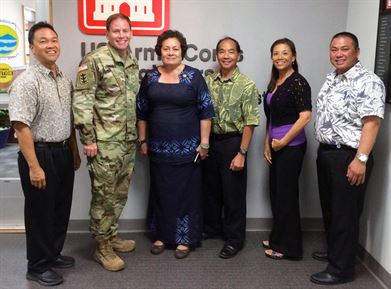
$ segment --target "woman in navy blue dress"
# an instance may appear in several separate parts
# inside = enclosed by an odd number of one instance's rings
[[[186,257],[190,251],[190,246],[194,246],[202,240],[202,209],[201,170],[197,160],[207,157],[211,119],[214,115],[213,107],[207,86],[201,74],[198,70],[183,64],[182,61],[186,53],[187,45],[186,40],[180,32],[169,30],[161,34],[158,38],[155,50],[162,60],[163,65],[154,68],[144,76],[137,98],[138,140],[140,153],[149,156],[150,164],[150,196],[148,212],[148,223],[156,241],[152,244],[151,253],[156,254],[162,253],[166,245],[176,245],[175,257],[180,259]]]

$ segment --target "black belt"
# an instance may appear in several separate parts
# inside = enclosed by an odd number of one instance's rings
[[[336,145],[320,143],[319,147],[322,149],[327,150],[347,150],[356,151],[358,150],[349,146],[340,144]]]
[[[234,137],[241,137],[242,135],[241,133],[237,132],[229,132],[231,133],[219,134],[211,134],[211,139],[220,140],[228,139]]]
[[[35,148],[61,148],[66,147],[70,144],[69,143],[68,139],[65,140],[60,142],[35,142],[34,144]]]

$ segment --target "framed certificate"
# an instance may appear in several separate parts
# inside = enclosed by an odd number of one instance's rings
[[[391,64],[391,0],[384,0],[380,2],[379,15],[377,37],[376,52],[375,67],[375,73],[381,78],[385,85],[386,89],[386,102],[391,104],[391,70],[390,72]]]

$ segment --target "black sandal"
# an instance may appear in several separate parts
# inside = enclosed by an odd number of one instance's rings
[[[186,246],[186,249],[180,249],[177,247],[174,254],[175,258],[179,259],[183,259],[187,257],[190,253],[190,247],[187,245],[183,245],[181,246]]]
[[[150,250],[151,253],[155,255],[161,254],[165,249],[165,246],[163,242],[161,245],[158,245],[152,244],[152,246]]]
[[[289,260],[298,261],[302,259],[302,257],[293,257],[285,255],[282,253],[275,251],[271,249],[268,249],[264,251],[264,254],[269,258],[276,260],[281,260],[285,259]]]
[[[268,240],[264,240],[260,243],[262,243],[263,248],[267,249],[271,249],[270,242]]]

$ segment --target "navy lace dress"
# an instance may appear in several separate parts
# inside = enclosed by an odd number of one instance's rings
[[[159,83],[160,73],[156,67],[145,75],[142,81],[139,93],[137,97],[137,119],[147,121],[147,129],[150,164],[150,195],[148,213],[148,224],[156,240],[160,240],[167,244],[194,244],[201,241],[203,216],[202,209],[201,167],[193,163],[196,153],[196,149],[200,142],[200,120],[213,118],[214,112],[210,95],[206,84],[200,72],[189,66],[185,66],[179,76],[179,83]]]

